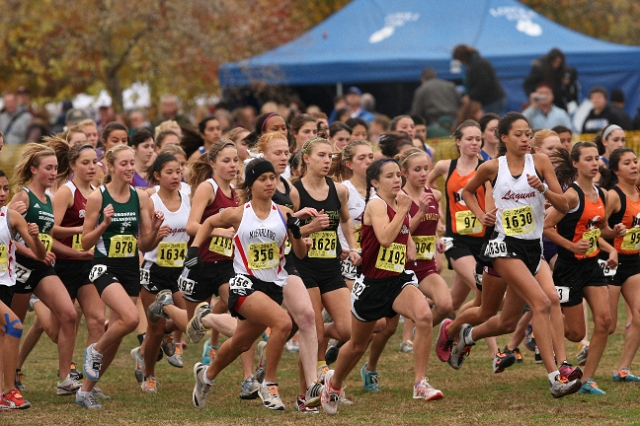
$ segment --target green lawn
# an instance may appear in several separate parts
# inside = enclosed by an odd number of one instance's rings
[[[524,364],[516,365],[499,375],[493,374],[489,355],[483,342],[478,344],[461,370],[455,371],[432,355],[428,374],[433,385],[443,391],[445,399],[428,403],[412,400],[412,355],[399,353],[400,333],[392,337],[379,365],[381,393],[372,394],[363,392],[358,370],[353,372],[348,383],[347,394],[356,404],[351,406],[343,406],[336,417],[304,415],[295,411],[295,399],[298,381],[296,355],[285,353],[279,372],[280,392],[286,406],[285,412],[272,412],[262,407],[260,400],[244,401],[238,398],[242,376],[238,361],[219,376],[205,410],[199,411],[192,406],[191,395],[194,383],[191,366],[200,358],[201,346],[190,345],[185,352],[185,369],[176,369],[163,360],[158,369],[159,392],[155,395],[143,394],[133,375],[133,363],[128,352],[137,343],[133,334],[126,339],[117,358],[100,383],[104,392],[113,398],[104,403],[105,409],[91,412],[75,405],[73,397],[59,397],[55,395],[57,348],[44,336],[24,367],[26,390],[23,395],[34,404],[31,409],[21,412],[0,413],[0,425],[16,425],[175,424],[243,425],[258,421],[262,424],[292,425],[303,422],[310,424],[368,424],[411,425],[426,422],[437,425],[442,424],[626,424],[639,423],[638,385],[630,383],[612,383],[611,376],[623,344],[624,326],[620,326],[610,340],[595,379],[608,395],[600,397],[574,395],[558,400],[551,398],[543,366],[533,363],[533,353],[523,348]],[[74,359],[81,365],[85,333],[83,329],[79,336]],[[575,363],[576,344],[568,343],[567,348]],[[498,338],[501,347],[507,342],[507,338]],[[620,315],[624,320],[624,311],[621,304]]]

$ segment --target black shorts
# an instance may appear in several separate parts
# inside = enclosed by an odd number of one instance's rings
[[[167,289],[174,293],[179,292],[178,280],[184,268],[159,267],[156,263],[144,260],[140,273],[140,283],[149,293],[156,294],[162,290]]]
[[[14,287],[16,286],[10,286],[0,285],[0,301],[5,304],[8,308],[10,308],[13,300],[14,294]]]
[[[607,276],[609,285],[620,286],[630,277],[634,275],[640,274],[640,258],[639,254],[631,255],[618,254],[618,259],[619,263],[613,275]],[[607,270],[602,271],[607,275]]]
[[[195,303],[199,303],[209,299],[214,295],[219,296],[219,287],[224,284],[228,283],[235,274],[232,260],[225,260],[211,263],[203,263],[199,268],[193,269],[184,268],[181,274],[178,278],[178,286],[185,300]]]
[[[407,285],[411,285],[418,286],[417,276],[411,271],[405,271],[399,275],[387,278],[375,279],[370,279],[360,275],[354,283],[351,295],[351,311],[355,318],[362,322],[372,322],[384,317],[391,318],[395,317],[397,314],[392,307],[395,300]]]
[[[599,264],[596,257],[579,261],[567,261],[558,257],[553,273],[554,283],[559,296],[561,305],[567,307],[575,306],[583,302],[583,288],[589,286],[607,286],[607,281]]]
[[[300,276],[300,274],[297,269],[296,266],[296,262],[294,258],[296,257],[294,253],[290,252],[289,254],[285,255],[285,266],[284,268],[286,272],[290,275]]]
[[[505,236],[502,240],[494,239],[488,241],[483,245],[482,250],[481,260],[487,262],[492,261],[498,258],[514,258],[522,260],[531,274],[536,275],[540,267],[542,260],[542,247],[541,240],[526,240]]]
[[[450,246],[446,238],[444,238],[446,250],[444,253],[449,265],[448,266],[449,271],[454,269],[451,265],[451,260],[455,260],[467,256],[473,256],[478,262],[483,245],[486,241],[485,238],[479,237],[455,236],[450,239]]]
[[[130,297],[138,297],[140,292],[140,269],[137,256],[132,258],[119,259],[99,258],[94,258],[89,276],[90,281],[94,284],[100,296],[108,286],[119,283]]]
[[[336,259],[321,260],[313,259],[297,260],[296,265],[302,279],[307,289],[319,288],[321,294],[323,294],[343,288],[347,288],[345,280],[342,274],[342,270],[340,261],[337,257]]]
[[[93,261],[69,260],[59,259],[61,260],[56,260],[54,267],[55,271],[67,290],[72,300],[77,298],[78,291],[82,286],[91,284],[89,277],[92,267]]]
[[[49,276],[56,275],[55,269],[53,267],[42,262],[31,259],[24,256],[16,255],[16,284],[14,290],[15,294],[32,294],[42,279]]]
[[[246,318],[239,314],[238,311],[246,299],[248,297],[256,291],[262,292],[268,296],[280,306],[283,302],[283,288],[277,284],[263,281],[255,277],[241,274],[237,274],[232,279],[230,285],[228,305],[230,314],[234,317],[244,321]]]

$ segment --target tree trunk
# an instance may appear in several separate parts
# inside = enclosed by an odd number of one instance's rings
[[[117,72],[112,73],[108,74],[105,83],[107,91],[111,97],[112,101],[112,106],[115,112],[124,112],[123,99],[123,92]]]

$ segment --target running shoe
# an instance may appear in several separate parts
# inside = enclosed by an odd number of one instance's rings
[[[454,320],[446,318],[442,321],[440,325],[440,329],[438,335],[435,346],[437,357],[443,362],[447,362],[450,356],[453,347],[454,339],[447,334],[446,329]]]
[[[524,362],[524,358],[522,356],[522,352],[520,352],[520,348],[513,348],[513,350],[511,351],[516,357],[516,364],[521,364]],[[506,347],[505,345],[505,349],[508,349],[507,345]]]
[[[580,388],[578,393],[582,394],[597,395],[606,395],[606,392],[600,389],[599,388],[596,382],[592,379],[587,379],[584,384],[582,384],[581,388]]]
[[[164,353],[167,357],[169,357],[173,356],[176,350],[175,346],[177,345],[173,342],[173,338],[172,333],[168,333],[164,335],[161,345],[161,348]]]
[[[0,395],[0,412],[5,411],[7,411],[15,408],[14,404],[11,402],[3,398],[5,397],[1,394]]]
[[[321,396],[324,386],[318,381],[313,384],[307,388],[306,393],[304,396],[304,400],[307,407],[318,407],[321,403]]]
[[[279,395],[278,388],[278,383],[273,383],[269,384],[263,383],[260,388],[259,395],[265,407],[272,410],[284,410],[285,408],[284,404],[281,399]]]
[[[506,352],[501,352],[499,349],[494,357],[493,362],[493,369],[495,374],[501,373],[507,368],[513,365],[517,361],[515,356],[512,351]]]
[[[29,312],[33,312],[34,311],[34,307],[36,303],[40,302],[40,300],[35,294],[31,294],[28,305],[28,310]]]
[[[550,383],[550,392],[554,398],[559,398],[577,392],[581,389],[582,383],[578,380],[568,381],[564,376],[558,375],[553,383]]]
[[[264,377],[266,373],[266,363],[267,361],[265,353],[267,343],[266,341],[262,341],[258,343],[256,350],[258,358],[258,362],[254,376],[259,383],[261,383],[264,381]]]
[[[285,347],[286,351],[292,353],[298,353],[299,351],[299,340],[298,333],[296,333],[293,337],[286,342]]]
[[[636,382],[640,381],[640,377],[634,375],[630,372],[628,368],[623,369],[612,372],[612,378],[614,382]]]
[[[402,353],[413,353],[413,343],[411,340],[407,340],[407,341],[401,343],[400,346],[399,351]]]
[[[184,366],[183,355],[183,348],[179,345],[175,345],[174,349],[174,353],[172,356],[168,356],[167,359],[170,365],[171,365],[178,368],[183,368]]]
[[[433,401],[438,400],[443,398],[443,395],[441,391],[436,389],[431,385],[425,377],[422,381],[415,385],[413,391],[413,399],[420,399],[428,401]]]
[[[327,350],[325,354],[325,361],[327,365],[330,365],[334,363],[337,359],[339,352],[339,347],[336,345],[330,345]]]
[[[538,364],[542,364],[543,362],[541,355],[536,345],[535,350],[535,356],[534,354],[535,359],[535,363]]]
[[[31,403],[23,398],[22,394],[15,388],[9,392],[4,394],[4,400],[8,402],[12,405],[12,409],[27,409],[31,407]]]
[[[190,320],[187,326],[187,333],[191,342],[193,343],[197,343],[205,336],[207,329],[202,323],[202,318],[207,315],[211,313],[210,304],[206,301],[197,305],[195,309],[193,317]]]
[[[533,351],[535,351],[536,347],[536,342],[531,323],[527,327],[525,334],[525,346],[528,350]]]
[[[271,330],[268,326],[262,334],[262,337],[264,341],[268,341],[269,337],[271,333]]]
[[[148,320],[153,323],[156,323],[162,319],[170,319],[164,311],[164,306],[173,304],[172,293],[170,289],[164,289],[157,293],[155,301],[150,304],[147,310]]]
[[[76,404],[88,409],[103,409],[102,405],[98,401],[93,392],[83,392],[79,389],[76,394],[75,402]]]
[[[578,365],[582,366],[586,365],[586,363],[588,356],[589,346],[587,345],[583,345],[581,342],[578,347],[578,353],[577,355]]]
[[[76,363],[72,361],[70,367],[70,373],[71,378],[77,381],[82,381],[84,377],[84,376],[81,371],[78,370],[77,367]]]
[[[297,397],[296,404],[296,410],[303,413],[308,414],[319,414],[319,411],[317,407],[310,407],[306,405],[305,400],[305,395],[300,395]]]
[[[148,393],[157,393],[157,384],[155,376],[147,376],[149,377],[145,377],[141,384],[141,388],[143,392]]]
[[[583,371],[579,367],[575,367],[567,362],[565,360],[559,367],[558,369],[561,375],[566,378],[570,381],[576,380],[580,380],[583,375]]]
[[[260,385],[253,375],[243,381],[241,386],[240,399],[251,400],[258,398],[258,394],[260,390]]]
[[[325,385],[321,397],[321,403],[324,410],[327,414],[331,415],[335,415],[338,411],[338,406],[340,401],[341,389],[334,388],[331,384],[331,380],[335,371],[331,370],[325,375]]]
[[[107,400],[111,397],[103,393],[103,391],[98,386],[94,386],[91,392],[92,392],[95,398],[99,400]]]
[[[205,379],[205,375],[207,370],[207,366],[201,363],[196,363],[194,366],[193,371],[196,382],[192,395],[192,401],[195,407],[200,410],[204,409],[206,404],[206,400],[211,390],[212,386],[206,383]]]
[[[22,391],[26,390],[23,383],[24,375],[21,369],[16,369],[15,377],[14,378],[14,382],[15,388],[22,392]]]
[[[202,360],[201,362],[206,365],[210,365],[216,357],[218,349],[218,346],[211,345],[209,340],[207,340],[204,345],[203,347]]]
[[[83,366],[85,375],[92,381],[97,382],[100,377],[100,371],[102,367],[102,363],[103,355],[94,350],[95,343],[85,348],[84,355],[84,361]]]
[[[320,383],[324,383],[324,377],[327,373],[329,370],[329,366],[326,365],[328,364],[323,364],[319,367],[318,368],[318,380]]]
[[[448,361],[449,365],[456,370],[460,369],[466,358],[470,354],[471,348],[475,343],[471,345],[467,345],[465,342],[465,336],[468,336],[471,332],[472,326],[468,324],[464,324],[460,329],[459,334],[459,342],[455,345],[453,345]]]
[[[379,392],[380,390],[377,371],[370,372],[366,368],[368,363],[365,363],[362,367],[360,371],[363,383],[364,390],[371,392]],[[326,388],[326,381],[325,386]]]
[[[57,383],[57,389],[56,394],[59,396],[63,396],[76,394],[77,390],[81,388],[82,383],[74,379],[68,374],[64,381]]]
[[[144,378],[145,368],[144,360],[141,355],[141,347],[136,347],[130,351],[130,357],[134,360],[135,364],[135,368],[134,373],[136,379],[138,383],[142,383]]]

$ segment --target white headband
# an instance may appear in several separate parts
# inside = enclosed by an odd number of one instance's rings
[[[618,125],[613,124],[613,125],[608,126],[606,130],[603,133],[602,137],[603,139],[607,139],[610,134],[615,130],[624,130]]]

